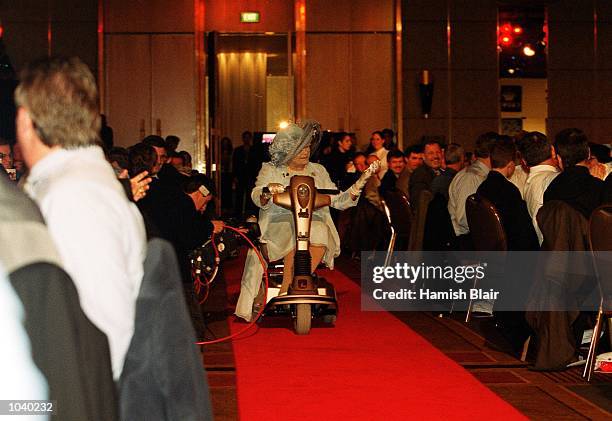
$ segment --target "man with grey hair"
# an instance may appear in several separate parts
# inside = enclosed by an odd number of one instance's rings
[[[455,175],[465,167],[465,151],[458,143],[450,143],[445,151],[446,170],[442,173],[434,178],[431,185],[431,189],[434,196],[439,193],[445,197],[448,202],[449,192],[449,187]]]
[[[39,206],[66,270],[76,285],[81,306],[90,320],[107,335],[110,347],[113,377],[119,379],[134,330],[135,306],[143,276],[143,264],[145,257],[145,231],[142,217],[134,204],[130,203],[110,164],[106,161],[99,143],[100,115],[98,109],[98,95],[94,78],[87,66],[78,59],[44,58],[26,66],[21,75],[21,82],[15,93],[17,109],[16,125],[18,141],[30,172],[25,189]]]

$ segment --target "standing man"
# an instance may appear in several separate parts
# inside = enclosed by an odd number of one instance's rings
[[[232,167],[234,179],[236,195],[235,203],[235,213],[237,216],[241,216],[249,206],[245,202],[249,200],[249,186],[255,181],[248,179],[253,175],[250,170],[252,165],[251,158],[252,153],[251,149],[252,145],[252,134],[249,130],[242,133],[242,145],[234,149],[232,159]]]
[[[21,82],[15,93],[15,101],[18,108],[16,122],[18,139],[26,164],[31,169],[25,189],[40,207],[65,268],[77,287],[81,306],[90,320],[107,335],[109,341],[114,379],[119,379],[126,354],[134,332],[135,306],[143,275],[143,264],[145,257],[145,232],[142,218],[136,206],[130,202],[98,143],[100,120],[97,91],[94,78],[87,66],[78,59],[45,58],[27,65],[21,75]]]

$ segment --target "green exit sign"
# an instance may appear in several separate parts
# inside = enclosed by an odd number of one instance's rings
[[[260,13],[258,12],[241,12],[241,14],[240,19],[241,23],[258,23],[260,20]]]

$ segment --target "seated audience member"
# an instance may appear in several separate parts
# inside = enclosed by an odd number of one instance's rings
[[[448,210],[448,190],[451,182],[455,175],[465,167],[465,154],[463,149],[459,144],[451,143],[445,151],[446,170],[441,174],[435,177],[432,182],[431,189],[433,197],[428,207],[423,237],[423,250],[449,250],[455,248],[456,238]]]
[[[334,145],[330,154],[326,155],[323,160],[322,163],[328,171],[331,179],[336,185],[340,185],[346,173],[346,168],[353,158],[352,146],[352,139],[350,135],[346,133],[341,133],[337,141]]]
[[[146,248],[146,240],[143,220],[135,205],[128,200],[110,165],[105,159],[103,151],[97,144],[100,121],[98,110],[98,95],[94,78],[87,66],[78,59],[45,58],[27,65],[23,70],[15,96],[17,111],[17,136],[30,172],[25,189],[39,206],[61,257],[64,267],[76,285],[82,309],[90,320],[107,335],[109,341],[114,379],[119,378],[134,329],[135,302],[141,285]]]
[[[529,168],[529,173],[525,183],[523,194],[524,199],[540,244],[543,240],[542,234],[537,223],[537,214],[543,203],[544,192],[553,179],[559,175],[557,159],[554,147],[549,140],[544,134],[537,132],[530,132],[523,135],[517,143],[522,162]]]
[[[603,180],[605,180],[610,173],[612,173],[612,161],[611,150],[608,146],[591,142],[589,142],[589,146],[591,154],[591,158],[589,161],[589,168],[592,175]]]
[[[477,189],[477,193],[490,201],[496,208],[500,214],[502,225],[506,234],[508,250],[538,250],[539,246],[535,232],[525,203],[517,187],[509,181],[515,169],[516,147],[511,138],[497,140],[491,150],[490,156],[492,169]]]
[[[342,191],[347,189],[358,180],[361,175],[367,168],[367,159],[366,155],[362,152],[356,152],[352,160],[351,164],[347,164],[347,170],[344,175],[342,179],[338,185],[338,188]]]
[[[165,142],[161,136],[153,135],[149,135],[142,140],[142,142],[154,148],[157,155],[157,159],[156,163],[149,174],[154,178],[157,178],[159,172],[164,164],[166,164],[168,160],[168,155]]]
[[[376,131],[371,134],[370,140],[370,144],[366,150],[366,154],[371,155],[375,155],[380,161],[381,169],[379,175],[380,178],[384,177],[384,175],[388,169],[387,164],[387,155],[389,150],[384,147],[384,140],[382,132]]]
[[[396,187],[405,194],[408,199],[410,200],[409,192],[410,178],[414,171],[423,164],[423,145],[412,145],[406,149],[404,153],[406,162],[406,171],[402,172],[398,178],[396,183]]]
[[[416,168],[420,167],[423,163],[423,145],[419,144],[417,145],[413,145],[409,147],[404,151],[407,167],[412,171],[416,170]]]
[[[389,151],[397,149],[397,146],[395,140],[395,135],[393,130],[389,128],[386,128],[381,131],[384,141],[384,147]]]
[[[465,153],[463,148],[459,145],[455,143],[450,143],[445,151],[445,159],[446,167],[445,171],[433,179],[431,185],[431,191],[434,196],[439,193],[448,201],[448,192],[450,184],[457,173],[465,167]]]
[[[102,421],[118,419],[115,392],[108,341],[106,335],[91,323],[81,308],[77,291],[73,282],[61,267],[61,259],[37,207],[28,197],[6,178],[0,178],[0,220],[2,224],[0,231],[0,265],[6,269],[9,279],[25,310],[25,328],[31,343],[32,358],[47,380],[49,388],[49,399],[57,401],[57,418],[64,420],[97,420]]]
[[[401,151],[397,150],[392,150],[387,154],[388,168],[389,169],[382,179],[381,184],[379,190],[381,194],[387,191],[397,189],[396,185],[398,180],[402,173],[406,171],[406,164],[405,160],[404,155]]]
[[[492,169],[477,189],[477,193],[491,202],[498,211],[506,237],[507,249],[511,251],[527,251],[539,249],[539,244],[525,203],[521,196],[520,191],[510,180],[515,169],[515,161],[517,153],[516,146],[511,138],[505,137],[499,139],[493,144],[490,155]],[[514,350],[518,352],[521,348],[524,342],[532,333],[526,321],[524,312],[514,311],[499,311],[494,314],[497,326],[507,339]],[[531,283],[524,281],[531,276],[530,272],[516,279],[505,280],[496,276],[499,282],[499,287],[504,295],[504,287],[509,290],[516,289],[512,292],[513,300],[518,300],[519,291],[528,291]],[[516,261],[516,255],[508,255],[505,265],[513,265]],[[521,301],[527,297],[521,297]]]
[[[470,241],[467,237],[461,237],[469,234],[469,228],[466,215],[465,204],[468,197],[476,192],[478,187],[484,180],[488,174],[491,166],[490,159],[490,150],[497,138],[497,133],[489,132],[477,137],[474,154],[477,159],[470,165],[459,172],[453,179],[449,187],[449,192],[448,209],[456,236],[465,247],[469,247]]]
[[[382,210],[379,191],[380,183],[380,167],[379,170],[368,179],[355,209],[349,232],[347,235],[348,242],[354,257],[361,251],[382,250],[385,239],[388,237],[388,223],[385,215]],[[374,154],[367,157],[366,168],[373,162],[378,160]]]
[[[551,181],[544,194],[544,203],[554,200],[560,200],[565,202],[582,214],[588,219],[594,209],[603,203],[604,189],[605,185],[603,181],[589,174],[588,162],[590,154],[587,137],[580,129],[571,128],[560,131],[555,138],[555,148],[558,158],[561,173]]]
[[[410,178],[409,190],[411,203],[416,207],[418,203],[420,193],[424,190],[428,190],[431,191],[431,184],[434,178],[444,172],[442,168],[443,159],[442,150],[439,142],[435,140],[429,140],[424,145],[423,164],[414,171]]]

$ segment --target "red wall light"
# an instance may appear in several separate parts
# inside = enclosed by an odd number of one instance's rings
[[[499,37],[499,45],[503,46],[501,47],[506,47],[512,45],[513,41],[513,40],[512,36],[508,35],[503,35]]]

